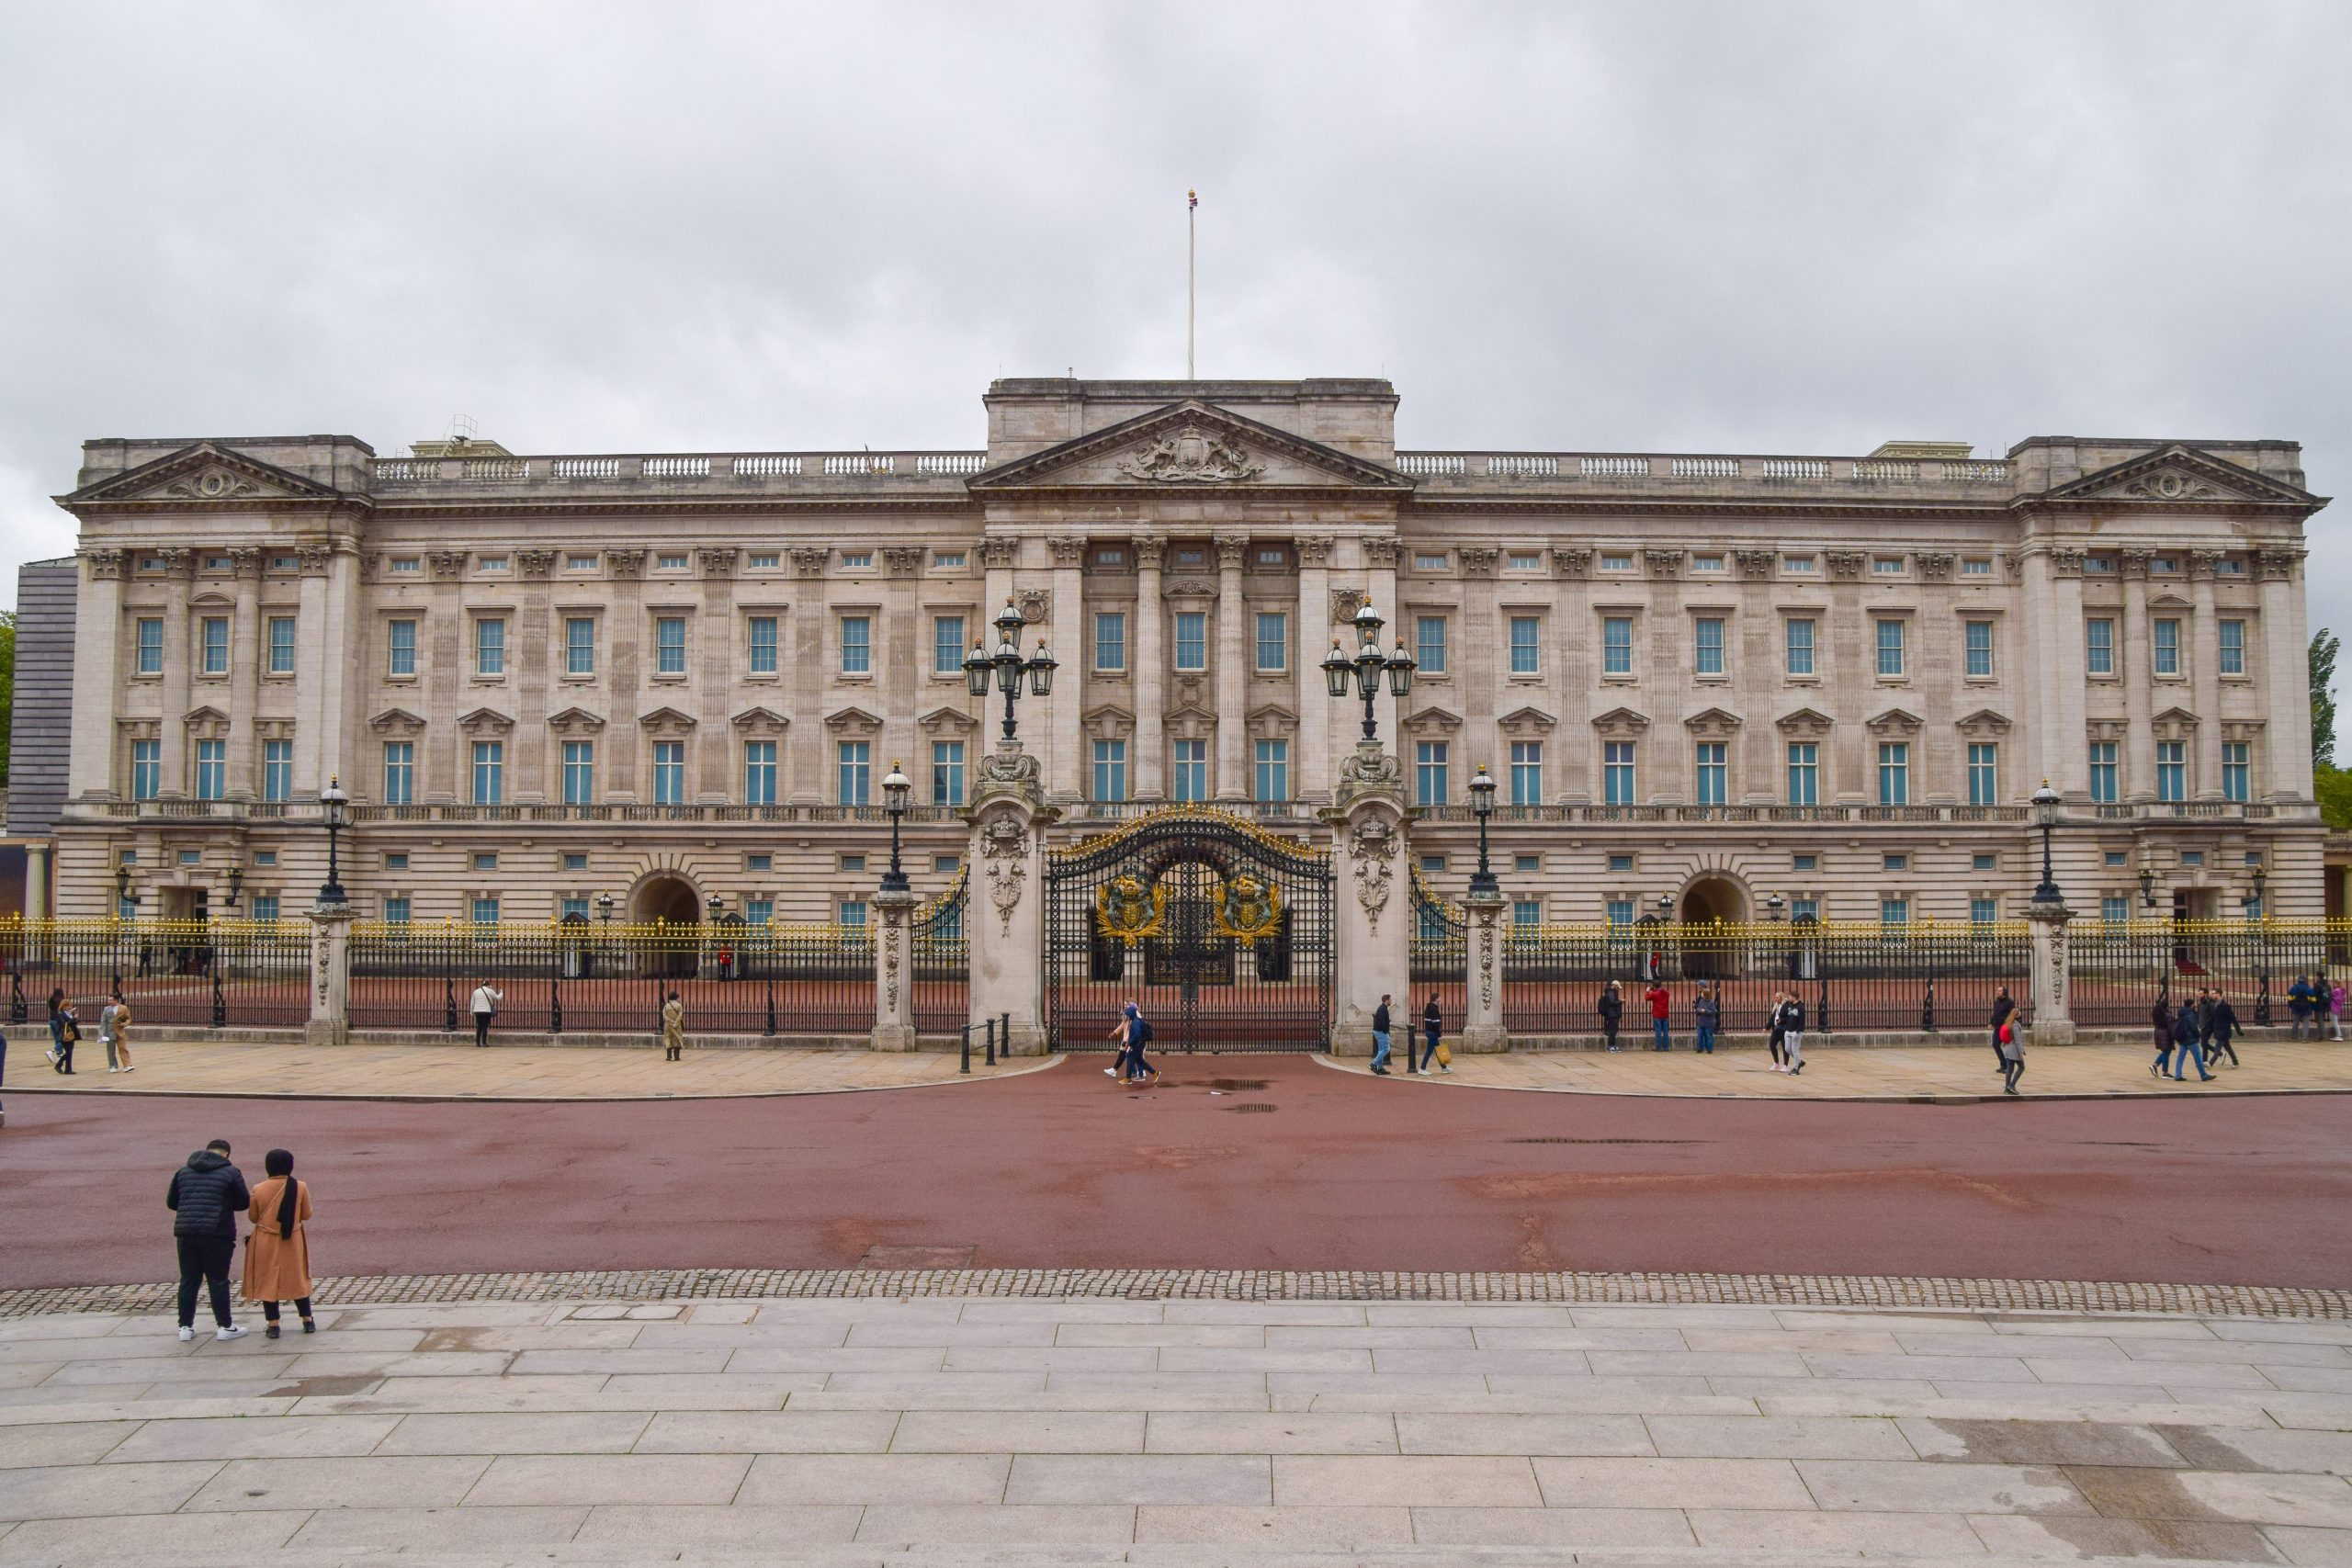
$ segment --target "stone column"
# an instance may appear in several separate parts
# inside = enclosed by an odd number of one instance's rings
[[[2068,800],[2086,801],[2088,794],[2088,767],[2082,564],[2085,552],[2078,548],[2052,551],[2056,577],[2053,586],[2055,658],[2041,671],[2044,681],[2057,689],[2059,752],[2049,771]]]
[[[1330,536],[1303,536],[1296,538],[1299,588],[1291,653],[1295,674],[1295,706],[1299,716],[1298,731],[1300,750],[1294,795],[1303,800],[1329,800],[1332,783],[1330,773],[1330,702],[1324,687],[1321,660],[1326,657],[1329,617],[1329,570],[1334,541]]]
[[[909,1052],[916,1049],[916,1032],[911,1018],[912,958],[910,949],[910,920],[921,897],[911,890],[881,889],[873,895],[876,991],[876,1020],[869,1038],[872,1050],[889,1052]]]
[[[2031,963],[2030,998],[2032,1013],[2031,1038],[2035,1045],[2075,1044],[2077,1032],[2069,1013],[2069,976],[2066,930],[2072,912],[2061,902],[2029,901],[2024,915],[2030,925]]]
[[[1033,629],[1027,653],[1033,652],[1037,637],[1046,637],[1059,665],[1046,704],[1044,733],[1032,739],[1046,757],[1050,797],[1059,801],[1077,801],[1085,795],[1088,743],[1080,728],[1085,702],[1085,660],[1079,649],[1082,637],[1085,537],[1070,536],[1048,538],[1053,561],[1049,613],[1042,626]]]
[[[780,636],[791,637],[789,726],[785,749],[787,758],[786,798],[796,806],[821,805],[829,793],[829,759],[826,752],[827,732],[822,723],[827,671],[824,640],[828,614],[822,580],[831,561],[830,548],[806,547],[791,549],[796,582],[789,614],[784,617]],[[621,701],[632,700],[635,693],[619,685],[620,671],[616,668],[613,689]],[[616,724],[608,727],[608,732],[632,727]],[[626,779],[633,775],[617,773],[616,778]],[[996,613],[992,604],[986,614]]]
[[[107,715],[107,722],[90,722],[71,726],[68,799],[81,800],[128,793],[127,782],[119,788],[116,775],[118,731],[113,721],[122,700],[120,622],[126,552],[117,549],[84,551],[77,596],[74,661],[74,712]]]
[[[1397,758],[1374,742],[1362,742],[1342,764],[1331,807],[1322,814],[1335,836],[1336,919],[1334,1054],[1369,1055],[1372,1019],[1383,993],[1390,993],[1392,1016],[1411,1029],[1408,993],[1411,906],[1404,770]]]
[[[311,1011],[305,1032],[306,1045],[337,1045],[348,1043],[348,952],[352,908],[346,904],[314,905],[311,912],[312,921]]]
[[[2147,579],[2150,551],[2128,548],[2120,554],[2125,579],[2125,600],[2120,654],[2122,658],[2128,725],[2125,799],[2138,804],[2155,799],[2154,742],[2152,727],[2154,684],[2150,625],[2147,610]]]
[[[236,591],[230,648],[231,692],[225,795],[233,801],[256,799],[255,715],[260,665],[266,653],[261,645],[258,602],[261,552],[256,547],[240,547],[228,552],[234,565]]]
[[[46,840],[28,843],[23,917],[27,924],[28,934],[23,957],[29,962],[48,958],[48,941],[44,928],[38,924],[50,917],[50,862],[51,844]]]
[[[1042,1013],[1042,967],[1045,930],[1045,830],[1060,814],[1046,802],[1039,763],[1016,743],[1002,742],[979,762],[978,782],[964,817],[971,826],[969,899],[967,908],[969,1021],[977,1024],[1001,1014],[1010,1020],[1004,1048],[1017,1055],[1043,1055],[1048,1043]]]
[[[1220,570],[1216,658],[1216,798],[1238,801],[1250,795],[1247,744],[1248,679],[1252,660],[1242,586],[1242,573],[1248,547],[1247,536],[1219,535],[1214,539]]]
[[[1131,542],[1136,558],[1137,592],[1133,614],[1129,654],[1136,702],[1135,756],[1130,759],[1136,799],[1149,801],[1163,800],[1167,794],[1168,743],[1164,732],[1166,661],[1162,648],[1164,609],[1161,598],[1161,572],[1167,541],[1163,535],[1136,535]]]
[[[2295,581],[2298,558],[2294,551],[2266,548],[2257,554],[2264,652],[2262,673],[2267,701],[2265,737],[2268,755],[2265,794],[2276,801],[2308,798],[2312,775],[2308,705],[2308,666]],[[2199,714],[2200,730],[2219,728],[2219,714]]]
[[[1510,1048],[1502,1016],[1503,922],[1504,898],[1500,891],[1482,892],[1475,889],[1464,895],[1464,905],[1468,919],[1468,1006],[1460,1048],[1468,1052],[1499,1052]]]
[[[193,641],[188,622],[189,600],[187,575],[191,552],[184,547],[162,551],[169,576],[166,606],[164,613],[164,665],[159,737],[161,743],[160,796],[181,799],[189,794],[186,716],[189,707]]]
[[[2218,626],[2214,592],[2214,570],[2220,551],[2199,550],[2189,552],[2193,579],[2194,615],[2191,647],[2194,705],[2199,720],[2195,740],[2197,753],[2195,798],[2219,800],[2222,795],[2222,760],[2221,689],[2218,663]]]

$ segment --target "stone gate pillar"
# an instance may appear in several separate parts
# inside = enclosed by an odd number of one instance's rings
[[[2031,971],[2029,999],[2032,1013],[2031,1039],[2034,1044],[2075,1044],[2077,1032],[2070,1013],[2067,927],[2072,913],[2061,901],[2029,900],[2024,915],[2030,925]]]
[[[1045,925],[1045,829],[1058,818],[1058,811],[1046,804],[1039,762],[1014,741],[1002,741],[978,764],[978,780],[965,815],[972,829],[969,858],[970,878],[966,918],[969,957],[969,1021],[978,1024],[1003,1014],[1009,1019],[1009,1035],[1000,1047],[1019,1055],[1042,1055],[1048,1045],[1042,1007]]]
[[[1464,895],[1464,905],[1467,919],[1467,1008],[1460,1048],[1468,1052],[1498,1052],[1508,1049],[1509,1043],[1503,1021],[1502,998],[1504,927],[1501,918],[1505,904],[1501,892],[1473,890]]]
[[[1345,1055],[1370,1055],[1372,1018],[1384,992],[1391,996],[1392,1026],[1408,1040],[1413,1023],[1409,997],[1411,899],[1404,776],[1401,762],[1374,741],[1363,741],[1341,765],[1331,807],[1321,814],[1334,829],[1336,888],[1333,1052]]]
[[[310,913],[313,924],[311,960],[311,1012],[304,1034],[307,1044],[345,1044],[349,1037],[348,1009],[349,941],[353,913],[348,903],[315,905]]]
[[[911,889],[883,888],[872,897],[876,919],[875,947],[876,975],[876,1016],[869,1044],[876,1051],[906,1052],[916,1049],[916,1032],[910,1017],[913,972],[910,936],[912,913],[921,899]]]

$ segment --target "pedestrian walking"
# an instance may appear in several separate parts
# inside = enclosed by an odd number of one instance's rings
[[[2306,975],[2300,972],[2287,993],[2290,1016],[2290,1038],[2302,1039],[2307,1025],[2312,1026],[2312,1038],[2317,1038],[2313,1014],[2316,997],[2314,989]]]
[[[2184,1070],[2193,1056],[2199,1070],[2200,1081],[2212,1081],[2213,1076],[2208,1069],[2200,1046],[2200,1025],[2195,1008],[2184,999],[2174,1020],[2173,1039],[2175,1052],[2172,1077],[2175,1081],[2184,1081]]]
[[[1670,994],[1661,980],[1655,979],[1645,993],[1652,1025],[1653,1047],[1654,1052],[1670,1051],[1669,1016],[1670,1010]]]
[[[74,1065],[75,1047],[81,1038],[81,1026],[77,1009],[69,999],[60,1003],[53,1027],[59,1043],[59,1055],[56,1064],[56,1071],[66,1076],[72,1076],[76,1072]]]
[[[475,1024],[475,1043],[478,1048],[489,1045],[489,1031],[499,1002],[503,1000],[503,992],[496,989],[485,979],[478,985],[472,993],[469,1004]]]
[[[62,987],[53,987],[47,999],[48,1024],[51,1038],[51,1045],[46,1056],[55,1071],[67,1070],[59,1064],[65,1054],[62,1034],[63,1010],[67,1000],[66,994]]]
[[[1713,985],[1702,982],[1693,1006],[1696,1040],[1695,1049],[1698,1054],[1713,1054],[1720,1020],[1720,1000]]]
[[[1996,1029],[1996,1043],[2003,1058],[2006,1094],[2013,1097],[2018,1094],[2017,1086],[2024,1071],[2021,1022],[2020,1017],[2013,1008],[2011,1012]]]
[[[1125,1040],[1124,1061],[1127,1084],[1131,1086],[1157,1080],[1159,1075],[1147,1061],[1144,1051],[1154,1032],[1151,1024],[1143,1016],[1137,1004],[1132,1000],[1125,1004],[1124,1026]]]
[[[199,1283],[207,1290],[218,1339],[234,1339],[247,1333],[231,1316],[228,1279],[236,1237],[235,1218],[251,1204],[251,1195],[241,1171],[231,1162],[231,1145],[217,1138],[189,1156],[173,1177],[167,1191],[166,1206],[175,1213],[174,1231],[178,1257],[178,1337],[183,1341],[193,1340],[196,1303]]]
[[[308,1258],[306,1226],[313,1213],[310,1186],[293,1178],[293,1156],[285,1149],[272,1149],[265,1156],[266,1179],[252,1190],[248,1212],[253,1229],[248,1237],[243,1292],[248,1303],[259,1302],[266,1320],[266,1337],[280,1337],[280,1303],[293,1301],[304,1335],[317,1332],[311,1300],[313,1290]]]
[[[1996,1056],[1996,1070],[2007,1073],[2008,1061],[2001,1048],[2001,1029],[2018,1009],[2006,985],[2001,985],[1995,998],[1989,1021],[1990,1040]]]
[[[669,992],[661,1010],[662,1037],[665,1049],[665,1060],[673,1062],[681,1061],[684,1040],[683,1003],[679,993],[674,989]]]
[[[2343,1020],[2346,999],[2346,989],[2341,980],[2328,984],[2328,1013],[2332,1027],[2332,1039],[2339,1043],[2344,1041]]]
[[[1408,1072],[1426,1077],[1439,1054],[1442,1029],[1442,1012],[1438,991],[1432,990],[1426,1000],[1421,1018],[1424,1048],[1418,1066],[1408,1063]],[[1444,1069],[1450,1072],[1450,1062]]]
[[[1791,993],[1785,999],[1781,1010],[1783,1046],[1788,1065],[1785,1069],[1791,1076],[1800,1076],[1803,1068],[1802,1050],[1805,1021],[1804,1005],[1796,994]]]
[[[2163,1077],[2167,1075],[2174,1039],[2174,1018],[2172,1010],[2161,995],[2154,1003],[2150,1016],[2156,1054],[2151,1066],[2152,1076]]]
[[[2215,1065],[2219,1055],[2226,1053],[2233,1069],[2241,1065],[2233,1042],[2242,1030],[2233,1007],[2219,989],[2209,989],[2210,1005],[2205,1009],[2201,1021],[2205,1060],[2208,1066]]]
[[[1616,980],[1606,981],[1596,1010],[1601,1021],[1605,1049],[1612,1054],[1619,1050],[1618,1036],[1623,1008]]]
[[[1128,1055],[1127,1043],[1136,1013],[1134,1002],[1129,1001],[1123,1009],[1118,1021],[1105,1037],[1114,1043],[1114,1060],[1113,1066],[1104,1069],[1106,1075],[1117,1080],[1123,1080]]]
[[[1392,1051],[1391,1034],[1390,995],[1384,992],[1374,1014],[1372,1026],[1374,1049],[1370,1071],[1376,1076],[1389,1076],[1388,1065]]]
[[[99,1020],[101,1041],[105,1044],[109,1072],[128,1073],[133,1070],[129,1036],[132,1015],[119,987],[102,1010]]]
[[[1782,1008],[1787,997],[1787,992],[1776,989],[1772,995],[1768,1011],[1767,1025],[1768,1045],[1774,1071],[1784,1070],[1786,1058],[1785,1055]]]

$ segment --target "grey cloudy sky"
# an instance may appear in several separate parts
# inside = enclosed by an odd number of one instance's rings
[[[2352,357],[2342,283],[2352,225],[2352,7],[2341,4],[1593,5],[612,5],[140,6],[0,0],[0,568],[72,547],[70,522],[45,499],[69,488],[85,436],[354,432],[389,454],[466,414],[518,452],[978,446],[983,385],[998,374],[1177,375],[1182,368],[1183,189],[1202,190],[1201,370],[1211,376],[1387,375],[1401,390],[1400,439],[1415,446],[1856,454],[1890,436],[1965,438],[1992,452],[2030,434],[2300,437],[2314,490],[2352,490]],[[2313,622],[2352,628],[2352,557],[2333,511],[2314,525]]]

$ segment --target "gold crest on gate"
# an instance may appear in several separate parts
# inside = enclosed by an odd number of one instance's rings
[[[1122,875],[1099,887],[1096,897],[1098,932],[1102,938],[1120,942],[1131,948],[1163,932],[1166,921],[1167,890],[1156,884],[1148,890],[1134,875]]]
[[[1218,934],[1237,941],[1246,947],[1279,931],[1283,908],[1280,889],[1244,874],[1219,885],[1216,903],[1215,926]]]

